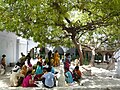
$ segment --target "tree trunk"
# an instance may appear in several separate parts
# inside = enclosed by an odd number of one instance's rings
[[[95,54],[95,48],[91,47],[92,52],[91,50],[92,54],[92,55],[89,65],[94,66],[95,66],[94,62]]]
[[[78,52],[80,56],[79,58],[80,62],[80,66],[83,65],[83,56],[81,44],[80,46],[79,44],[77,50],[78,48]]]
[[[79,54],[79,58],[80,66],[83,65],[83,56],[81,44],[77,43],[76,39],[74,38],[72,38],[73,41],[77,49]]]
[[[82,44],[82,46],[86,47],[86,48],[90,49],[92,54],[91,59],[89,63],[89,65],[94,66],[95,66],[94,62],[95,54],[95,48],[94,47]]]

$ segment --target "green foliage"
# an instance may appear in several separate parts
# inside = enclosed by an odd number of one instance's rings
[[[33,41],[39,42],[41,47],[46,45],[47,44],[53,45],[55,46],[62,45],[72,47],[74,46],[71,39],[71,36],[75,35],[75,39],[77,39],[80,43],[87,44],[96,44],[96,45],[100,42],[104,41],[103,35],[104,36],[109,37],[107,36],[111,37],[106,40],[109,42],[113,42],[118,41],[120,40],[119,36],[120,32],[119,28],[120,22],[120,0],[33,0],[0,0],[0,31],[5,30],[13,32],[17,33],[16,34],[25,38],[29,38],[31,37],[35,40]],[[101,37],[98,36],[101,35]],[[66,31],[67,33],[64,32]]]

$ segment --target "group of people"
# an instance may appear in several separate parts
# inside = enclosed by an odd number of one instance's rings
[[[37,87],[37,81],[41,81],[44,87],[51,88],[56,86],[56,80],[58,79],[56,75],[56,73],[59,73],[55,71],[55,67],[59,65],[60,65],[59,60],[58,62],[59,54],[57,50],[55,53],[56,54],[54,58],[56,61],[52,62],[54,63],[44,61],[42,60],[42,56],[38,56],[37,58],[37,62],[34,66],[31,62],[31,57],[29,52],[27,56],[26,56],[22,53],[21,52],[22,57],[20,58],[19,63],[18,61],[12,70],[12,72],[10,78],[10,82],[11,86],[15,86],[30,87]],[[75,66],[73,70],[72,71],[70,70],[71,66],[71,62],[69,56],[69,54],[66,54],[66,57],[63,62],[64,64],[64,70],[65,82],[69,84],[69,83],[73,83],[74,81],[79,82],[80,79],[82,74],[81,73],[79,69],[79,66]]]
[[[52,63],[53,66],[56,67],[60,65],[60,56],[57,50],[53,53],[52,53],[51,49],[48,53],[48,62]]]
[[[39,57],[37,63],[38,64],[32,65],[31,60],[30,54],[29,53],[26,57],[23,53],[21,53],[22,57],[21,57],[19,62],[16,63],[16,64],[12,70],[11,77],[10,75],[10,80],[11,86],[15,86],[30,87],[37,87],[37,86],[36,82],[39,81],[41,81],[45,87],[50,88],[54,87],[56,85],[55,80],[56,76],[55,78],[55,72],[54,67],[51,66],[49,62],[47,63],[42,61],[42,56]]]
[[[71,63],[71,61],[69,57],[70,54],[68,53],[64,56],[66,56],[63,62],[64,64],[65,77],[65,81],[68,83],[73,83],[75,81],[79,83],[80,83],[80,80],[82,76],[81,70],[80,72],[78,64],[77,62],[76,65],[73,63]],[[73,64],[75,65],[72,65]]]

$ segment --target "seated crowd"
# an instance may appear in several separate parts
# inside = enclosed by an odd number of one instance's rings
[[[48,61],[47,65],[45,61],[44,63],[41,58],[40,61],[38,58],[37,64],[33,65],[32,65],[30,61],[31,59],[32,58],[28,55],[27,55],[24,61],[23,63],[22,61],[22,64],[19,62],[18,61],[12,70],[12,72],[10,78],[10,82],[11,86],[18,87],[16,86],[29,87],[37,87],[36,81],[41,81],[44,87],[51,88],[56,86],[56,79],[57,79],[55,70],[54,68]],[[71,70],[70,72],[68,64],[70,64],[69,62],[65,62],[66,66],[64,66],[64,70],[65,82],[68,83],[73,83],[74,81],[79,82],[79,81],[81,77],[81,73],[79,69],[79,66],[75,66],[75,67],[72,72]],[[25,65],[25,60],[28,63],[26,64]]]

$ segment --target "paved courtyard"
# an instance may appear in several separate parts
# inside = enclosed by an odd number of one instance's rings
[[[120,79],[111,77],[112,76],[106,76],[102,75],[104,76],[94,75],[92,76],[83,76],[82,80],[81,81],[81,85],[77,85],[77,84],[69,86],[62,87],[58,87],[58,86],[54,88],[51,89],[54,90],[120,90]],[[7,71],[5,75],[1,75],[0,78],[0,90],[9,90],[7,89],[12,90],[10,89],[15,90],[39,90],[43,89],[41,90],[47,90],[45,89],[49,90],[47,88],[39,87],[34,88],[30,88],[14,87],[10,87],[10,84],[9,79],[10,75],[11,67],[9,67],[8,66]],[[60,67],[56,68],[59,69],[59,68]],[[61,83],[63,83],[62,81]]]

